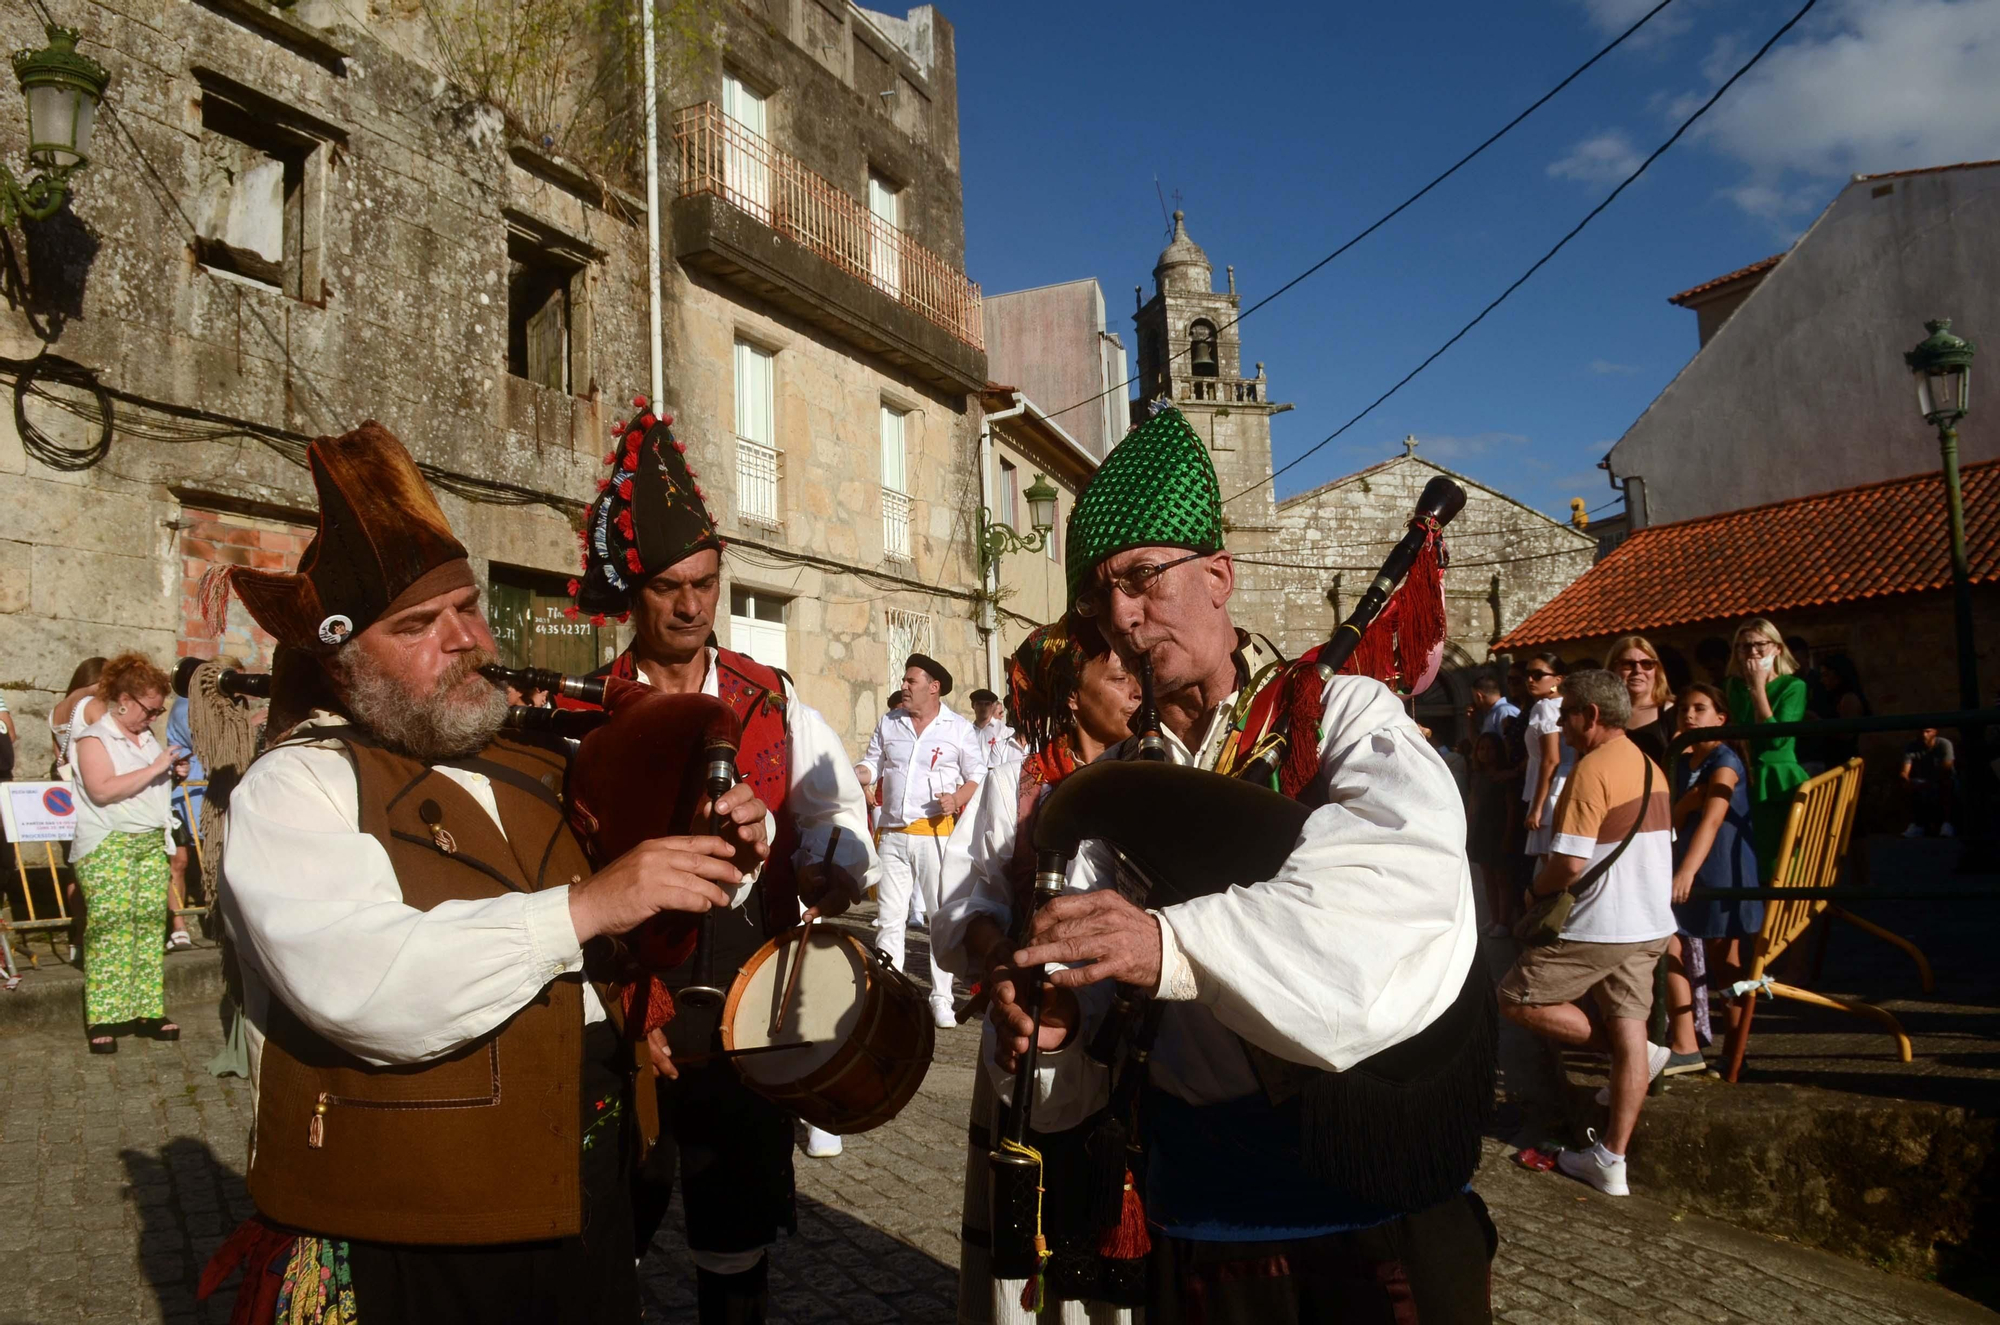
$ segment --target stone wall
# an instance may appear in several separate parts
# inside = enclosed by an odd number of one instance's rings
[[[1445,532],[1452,563],[1444,575],[1452,661],[1467,665],[1487,658],[1491,643],[1588,569],[1595,551],[1592,539],[1524,505],[1417,456],[1406,455],[1278,503],[1269,527],[1243,530],[1256,549],[1239,557],[1238,624],[1256,623],[1291,657],[1322,641],[1354,605],[1404,531],[1424,485],[1440,473],[1453,477],[1468,493],[1467,505]],[[1337,603],[1330,600],[1338,576]]]

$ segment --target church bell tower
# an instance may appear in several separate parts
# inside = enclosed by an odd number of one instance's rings
[[[1188,236],[1182,211],[1173,213],[1173,236],[1154,267],[1155,294],[1135,311],[1140,397],[1133,405],[1136,422],[1153,402],[1165,401],[1180,409],[1209,448],[1225,500],[1272,475],[1270,416],[1292,406],[1271,403],[1262,363],[1246,372],[1236,322],[1240,306],[1232,267],[1228,269],[1227,292],[1214,292],[1212,267],[1204,251]],[[1253,550],[1274,522],[1274,502],[1269,482],[1224,506],[1234,550]]]

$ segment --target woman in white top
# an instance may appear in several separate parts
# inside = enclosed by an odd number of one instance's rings
[[[1575,760],[1575,752],[1559,736],[1560,684],[1565,664],[1553,653],[1538,653],[1527,662],[1526,675],[1533,704],[1528,714],[1526,736],[1527,760],[1524,786],[1526,842],[1525,853],[1533,858],[1545,855],[1551,850],[1555,806]]]
[[[115,1053],[117,1034],[140,1033],[162,1040],[178,1039],[179,1028],[164,1015],[162,936],[168,916],[171,777],[178,765],[184,770],[187,751],[161,748],[149,728],[166,712],[169,677],[143,655],[129,652],[106,663],[97,688],[105,714],[77,732],[70,755],[76,770],[77,830],[69,856],[85,898],[86,1017],[91,1053]]]
[[[940,963],[955,974],[982,981],[983,990],[1006,976],[1017,895],[1027,892],[1027,860],[1017,858],[1017,843],[1030,839],[1033,817],[1049,787],[1130,734],[1128,720],[1140,701],[1136,683],[1092,630],[1090,649],[1069,639],[1059,624],[1034,631],[1010,659],[1010,707],[1030,749],[1024,760],[1003,760],[990,765],[979,796],[972,833],[954,839],[946,858],[939,907],[931,920],[931,939]],[[989,1272],[988,1137],[1002,1115],[991,1023],[982,1020],[981,1070],[975,1080],[963,1206],[959,1314],[960,1325],[1019,1325],[1056,1320],[1066,1325],[1128,1325],[1133,1313],[1120,1305],[1119,1274],[1132,1275],[1131,1262],[1113,1264],[1095,1255],[1098,1232],[1068,1228],[1053,1215],[1046,1228],[1054,1256],[1048,1276],[1046,1315],[1022,1310],[1023,1280],[995,1280]],[[1066,1159],[1077,1148],[1058,1139],[1044,1150],[1047,1186],[1086,1181]],[[1043,1044],[1053,1050],[1066,1031],[1045,1023]]]

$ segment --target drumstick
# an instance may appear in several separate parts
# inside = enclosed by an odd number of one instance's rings
[[[779,1003],[773,1014],[768,1033],[773,1036],[778,1034],[801,973],[803,961],[809,944],[812,924],[820,913],[816,905],[805,911],[803,928]],[[822,862],[822,878],[826,887],[832,886],[831,872],[833,868],[833,860],[843,829],[835,825],[830,836],[827,851]]]

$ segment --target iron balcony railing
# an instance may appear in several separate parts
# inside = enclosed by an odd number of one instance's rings
[[[779,524],[779,450],[740,436],[737,440],[737,489],[739,517],[764,524]]]
[[[866,206],[732,118],[713,103],[699,103],[677,112],[674,133],[681,166],[680,197],[712,193],[937,324],[972,349],[984,349],[980,288],[936,254],[910,239],[901,229],[872,214]]]
[[[910,525],[911,501],[909,495],[884,486],[882,493],[885,553],[888,557],[904,560],[911,559]]]

